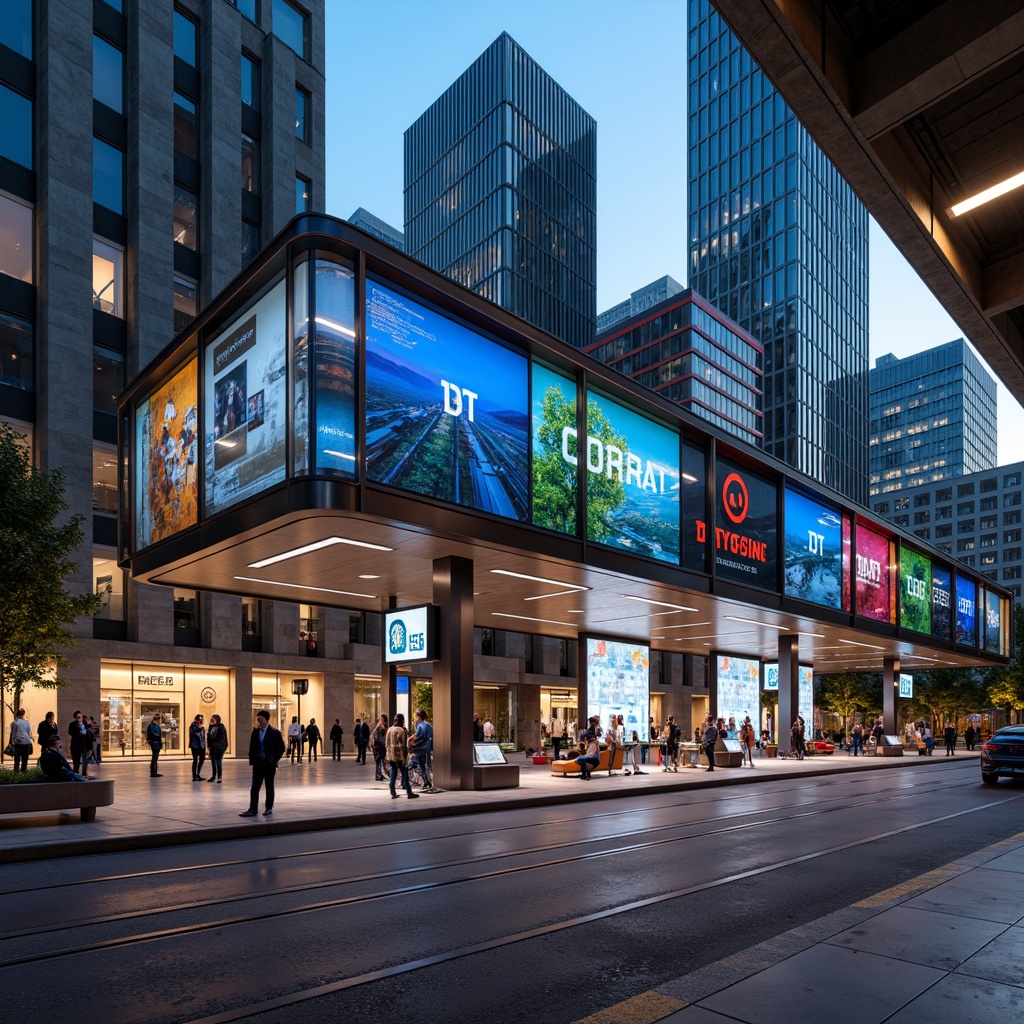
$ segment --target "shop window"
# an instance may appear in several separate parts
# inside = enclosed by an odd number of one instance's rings
[[[300,86],[296,86],[295,95],[295,135],[299,140],[308,144],[310,139],[311,94]]]
[[[124,155],[121,150],[94,136],[93,143],[93,202],[117,214],[123,214],[124,204]]]
[[[257,599],[249,597],[242,597],[242,644],[243,650],[253,651],[257,652],[261,650],[261,602]]]
[[[196,315],[198,310],[198,286],[196,282],[183,276],[175,275],[173,281],[174,330],[176,333],[186,328]]]
[[[117,566],[115,549],[96,545],[93,549],[93,567],[94,593],[99,595],[101,603],[93,618],[116,621],[123,621],[125,617],[124,588],[124,571]]]
[[[173,593],[174,623],[174,643],[179,646],[200,646],[199,610],[199,595],[196,591],[174,588]]]
[[[31,392],[34,387],[33,323],[0,311],[0,384]]]
[[[175,150],[192,159],[198,159],[198,129],[197,108],[195,102],[176,90],[174,93],[173,118],[174,146]]]
[[[33,206],[4,193],[0,193],[0,274],[4,274],[29,284],[33,283]]]
[[[123,113],[124,82],[124,55],[122,51],[98,35],[93,35],[93,98],[118,113]]]
[[[304,60],[309,60],[310,50],[309,15],[286,0],[273,0],[272,13],[272,33]]]
[[[300,630],[298,648],[299,653],[311,657],[319,657],[319,634],[322,615],[322,610],[319,606],[299,604]]]
[[[241,102],[257,112],[260,108],[260,66],[257,60],[242,52],[241,59]]]
[[[311,182],[307,179],[297,175],[295,180],[296,202],[296,213],[302,213],[307,212],[312,209],[311,198]]]
[[[241,182],[242,188],[251,193],[259,193],[259,143],[244,132],[241,136]]]
[[[197,238],[198,210],[199,200],[197,195],[184,187],[176,184],[174,191],[174,241],[196,251],[198,247]]]
[[[31,100],[7,87],[0,84],[0,122],[5,128],[0,134],[0,155],[28,169],[33,169],[33,136],[32,125],[33,113]]]
[[[29,60],[33,57],[32,35],[33,17],[33,0],[5,0],[3,16],[0,20],[0,43]]]
[[[173,51],[175,56],[192,67],[197,67],[197,23],[176,8],[174,14],[173,37]]]
[[[348,621],[349,633],[349,643],[354,644],[365,644],[366,626],[365,614],[361,612],[350,612]]]
[[[123,265],[124,261],[124,249],[95,237],[93,241],[92,276],[92,298],[93,308],[120,318],[124,317],[123,299],[124,291]]]
[[[117,399],[125,384],[124,367],[124,354],[94,345],[93,350],[94,375],[93,382],[93,408],[95,412],[117,414]]]
[[[116,451],[112,445],[107,445],[93,441],[93,500],[92,505],[94,513],[117,515],[117,464]]]

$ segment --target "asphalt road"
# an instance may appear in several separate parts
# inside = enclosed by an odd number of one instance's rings
[[[1024,786],[982,787],[976,763],[937,762],[930,766],[818,778],[776,779],[752,786],[637,796],[618,800],[168,849],[4,866],[0,885],[0,1021],[22,1024],[69,1017],[78,1024],[249,1020],[261,1022],[425,1022],[566,1024],[1019,832],[1024,811]]]

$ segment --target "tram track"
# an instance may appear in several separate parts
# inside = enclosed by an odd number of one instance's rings
[[[480,863],[579,848],[581,842],[617,842],[614,847],[480,872],[310,903],[274,910],[275,917],[292,917],[358,905],[364,905],[458,885],[476,883],[530,871],[538,871],[617,856],[629,856],[660,847],[775,826],[819,815],[877,804],[878,792],[851,805],[803,808],[792,813],[754,821],[744,821],[684,835],[659,835],[646,841],[621,844],[630,834],[581,840],[428,865],[371,873],[358,877],[280,888],[280,894],[311,890],[462,866],[468,863]],[[0,970],[28,964],[54,962],[61,959],[248,925],[266,919],[265,899],[274,893],[264,890],[215,901],[206,900],[182,905],[181,909],[224,906],[254,900],[259,902],[261,911],[97,941],[0,960]],[[520,939],[556,930],[722,884],[849,849],[1023,798],[1023,794],[996,800],[787,860],[680,890],[659,893],[648,900],[629,902],[622,906],[521,933]],[[174,913],[177,908],[165,907],[75,922],[70,928],[90,928],[102,923],[138,920],[158,914]],[[716,818],[636,830],[632,835],[676,832],[723,820],[722,815]],[[5,939],[30,938],[56,931],[68,932],[68,923],[60,927],[12,933]],[[924,796],[919,786],[902,797]],[[955,788],[964,788],[971,784],[964,782]],[[486,944],[479,948],[495,948]]]

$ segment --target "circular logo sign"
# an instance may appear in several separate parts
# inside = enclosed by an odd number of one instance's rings
[[[201,699],[204,704],[213,704],[216,699],[216,691],[210,687],[205,687],[201,692]]]
[[[737,525],[743,522],[747,515],[749,506],[749,497],[745,483],[737,473],[730,473],[724,482],[722,495],[725,512],[729,519]]]
[[[406,648],[406,627],[403,620],[397,619],[392,622],[389,632],[389,650],[392,655],[399,655],[405,652]]]

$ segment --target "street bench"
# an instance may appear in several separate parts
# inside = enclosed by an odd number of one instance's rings
[[[31,812],[61,810],[78,807],[83,823],[95,820],[97,807],[110,806],[114,803],[114,780],[96,780],[85,782],[70,781],[15,783],[0,786],[0,814],[22,814]]]

